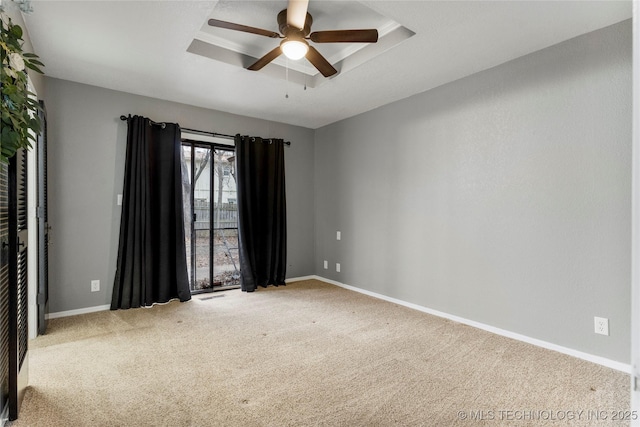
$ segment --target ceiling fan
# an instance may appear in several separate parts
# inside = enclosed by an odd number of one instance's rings
[[[288,8],[281,11],[277,16],[278,25],[281,34],[267,30],[209,18],[208,25],[215,27],[250,33],[268,37],[283,39],[279,45],[247,68],[249,70],[256,71],[261,69],[283,53],[290,59],[297,60],[304,57],[327,78],[338,72],[308,41],[309,40],[315,43],[376,43],[378,39],[378,31],[374,29],[338,30],[310,32],[313,21],[312,16],[307,12],[309,0],[289,0]]]

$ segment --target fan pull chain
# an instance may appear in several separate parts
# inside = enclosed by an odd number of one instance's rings
[[[286,91],[285,98],[288,99],[289,97],[288,91],[289,87],[289,70],[288,63],[289,65],[289,60],[287,57],[286,62],[285,72],[286,74]]]

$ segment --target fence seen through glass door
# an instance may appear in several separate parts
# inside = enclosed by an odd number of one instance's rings
[[[239,286],[238,232],[234,149],[201,142],[183,141],[183,188],[185,204],[185,230],[188,268],[192,292],[198,292],[234,288]]]

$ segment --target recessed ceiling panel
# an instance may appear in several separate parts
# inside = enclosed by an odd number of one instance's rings
[[[361,29],[378,29],[380,42],[385,36],[395,32],[395,45],[414,34],[391,19],[384,16],[356,1],[310,1],[308,11],[314,20],[310,31]],[[245,67],[279,45],[280,39],[273,38],[210,26],[205,22],[187,51],[209,57],[212,59]],[[220,0],[208,18],[279,32],[277,17],[278,13],[287,7],[288,1],[246,1]],[[369,43],[311,43],[322,55],[342,73],[380,54],[382,50]],[[266,68],[287,68],[291,71],[303,74],[302,79],[306,83],[315,86],[308,77],[319,77],[318,82],[324,79],[306,59],[292,61],[281,55]],[[352,61],[348,69],[344,67],[343,61],[360,51],[358,64]],[[213,46],[208,49],[202,46],[202,42]],[[280,72],[273,75],[280,75],[285,79],[285,73]],[[403,34],[405,38],[398,39],[398,34]]]

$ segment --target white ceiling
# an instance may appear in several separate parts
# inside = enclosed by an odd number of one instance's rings
[[[45,73],[53,77],[182,103],[311,128],[317,128],[427,90],[585,33],[631,18],[632,1],[364,1],[360,2],[311,0],[309,10],[314,17],[313,31],[380,26],[391,20],[416,34],[390,48],[381,41],[382,51],[316,86],[305,90],[301,83],[283,80],[278,64],[271,64],[257,72],[247,71],[231,61],[216,60],[186,51],[195,39],[206,39],[205,31],[223,38],[226,30],[209,30],[205,25],[209,17],[277,31],[276,14],[287,6],[287,1],[77,1],[33,0],[33,14],[24,17],[36,52],[46,65]],[[255,37],[255,44],[247,48],[262,51],[259,43],[276,44],[278,40],[228,31],[230,40]],[[332,58],[341,53],[327,45],[315,45],[320,52]],[[350,16],[354,7],[366,6],[370,12]]]

